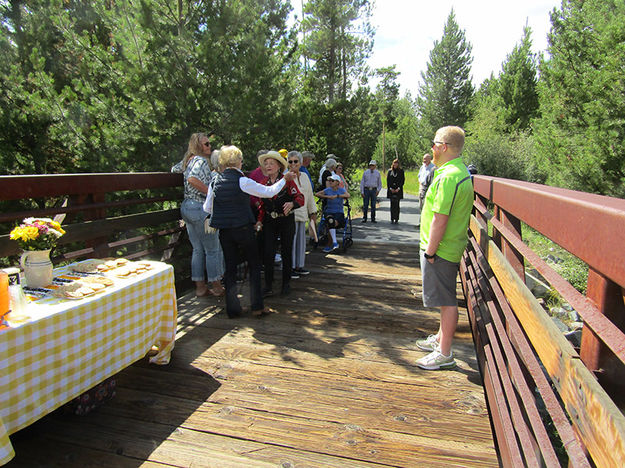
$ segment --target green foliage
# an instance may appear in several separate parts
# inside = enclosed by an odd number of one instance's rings
[[[87,172],[166,170],[182,156],[190,133],[201,130],[217,132],[222,142],[235,142],[248,152],[286,138],[294,130],[284,123],[291,122],[294,80],[283,79],[291,68],[296,68],[294,33],[285,29],[289,3],[276,0],[236,0],[209,5],[203,2],[180,2],[175,6],[167,0],[143,0],[139,2],[99,2],[50,0],[30,3],[27,9],[22,1],[4,2],[2,11],[0,48],[4,58],[0,66],[0,155],[8,173]]]
[[[215,131],[218,145],[231,142],[244,150],[246,170],[256,165],[255,154],[261,148],[310,150],[317,154],[312,172],[323,164],[326,154],[335,153],[348,170],[363,166],[373,157],[386,163],[398,156],[404,168],[417,167],[437,127],[456,123],[466,128],[465,162],[476,164],[482,174],[542,182],[614,196],[625,196],[625,117],[623,69],[625,65],[625,3],[620,0],[567,0],[552,14],[549,59],[542,61],[538,80],[529,27],[503,64],[500,74],[485,81],[474,97],[470,76],[472,49],[451,10],[440,41],[435,41],[417,101],[399,96],[398,73],[393,64],[369,72],[364,61],[370,56],[374,32],[370,22],[372,0],[308,0],[304,5],[304,19],[291,30],[286,23],[292,5],[286,0],[236,0],[205,2],[154,0],[92,2],[85,0],[2,0],[0,6],[0,162],[6,174],[141,171],[167,170],[182,157],[191,132]],[[368,79],[374,75],[381,80],[374,92],[368,88]]]
[[[382,135],[378,136],[375,150],[372,156],[380,162],[380,170],[384,169],[388,169],[392,160],[398,158],[404,168],[419,166],[423,153],[418,143],[417,133],[418,123],[412,103],[406,98],[402,98],[394,103],[392,112],[395,129],[388,130]]]
[[[511,134],[492,133],[471,135],[466,141],[463,156],[465,164],[474,164],[477,168],[479,174],[534,182],[543,184],[545,177],[544,169],[534,160],[534,144],[533,137],[527,133]]]
[[[539,156],[548,167],[548,183],[573,189],[620,197],[625,196],[625,114],[623,69],[625,65],[625,3],[619,0],[564,0],[560,9],[554,11],[551,16],[552,28],[549,38],[549,52],[551,59],[542,61],[539,88],[541,118],[536,122],[535,129]]]
[[[472,47],[466,39],[464,31],[459,28],[452,8],[448,17],[441,40],[433,42],[435,47],[431,50],[426,72],[422,74],[422,83],[419,91],[418,106],[426,135],[429,139],[439,127],[449,125],[457,125],[463,127],[469,116],[469,105],[474,92],[470,74],[473,59],[471,55]]]
[[[543,259],[559,274],[581,293],[585,294],[587,289],[588,265],[578,258],[535,230],[524,224],[522,226],[522,236],[525,243],[536,253]],[[558,296],[554,294],[554,299],[557,301]],[[552,261],[555,258],[560,259],[556,262]]]
[[[484,82],[474,97],[472,104],[472,116],[465,126],[468,136],[464,151],[464,162],[476,165],[480,174],[543,183],[546,176],[544,167],[535,156],[535,144],[530,125],[531,120],[537,115],[538,107],[535,60],[531,52],[531,31],[526,26],[520,44],[515,46],[502,65],[502,70],[498,78],[492,77]]]
[[[363,76],[366,69],[366,60],[370,55],[373,43],[373,29],[369,21],[371,14],[372,3],[368,0],[308,0],[304,5],[304,17],[302,21],[302,27],[304,34],[303,53],[311,69],[307,75],[314,96],[323,102],[330,103],[337,99],[347,99],[353,83]]]
[[[531,31],[529,27],[525,27],[521,43],[515,46],[512,52],[507,58],[502,67],[502,72],[499,77],[497,93],[501,98],[503,102],[502,112],[505,123],[509,131],[523,131],[528,129],[531,121],[538,114],[537,70],[535,58],[531,51]]]

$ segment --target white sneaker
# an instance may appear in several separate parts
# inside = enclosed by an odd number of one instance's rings
[[[448,356],[443,355],[438,349],[436,349],[424,357],[417,360],[416,362],[417,366],[423,369],[428,370],[450,369],[456,366],[456,362],[453,358],[453,352]]]
[[[439,343],[436,335],[431,334],[425,339],[421,339],[416,341],[416,346],[420,349],[424,351],[429,351],[429,352],[433,351],[438,347]]]

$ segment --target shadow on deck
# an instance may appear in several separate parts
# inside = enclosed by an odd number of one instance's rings
[[[414,346],[415,338],[436,331],[439,312],[424,308],[410,290],[420,286],[417,250],[385,246],[364,246],[360,243],[346,254],[325,256],[317,251],[308,256],[309,277],[292,280],[293,293],[287,298],[269,298],[266,303],[277,312],[260,320],[249,317],[229,321],[221,311],[222,299],[196,298],[190,293],[179,299],[179,336],[170,366],[158,367],[140,361],[117,375],[117,397],[93,412],[83,417],[52,414],[11,437],[17,456],[7,467],[36,466],[281,466],[285,467],[306,466],[342,467],[359,466],[498,466],[467,316],[462,310],[455,348],[458,368],[451,371],[428,372],[419,370],[413,361],[424,354]]]

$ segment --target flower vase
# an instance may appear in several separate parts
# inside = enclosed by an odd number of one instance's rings
[[[49,285],[52,283],[53,275],[53,266],[50,260],[50,253],[51,249],[46,250],[34,251],[25,251],[21,257],[21,265],[24,271],[25,282],[28,287],[35,288],[44,287]]]

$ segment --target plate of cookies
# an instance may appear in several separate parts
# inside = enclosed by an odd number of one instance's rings
[[[119,278],[128,278],[136,276],[150,270],[154,267],[148,262],[142,261],[136,262],[127,262],[116,268],[106,272],[107,276],[113,276]]]
[[[53,290],[52,295],[59,298],[69,300],[79,300],[94,295],[106,287],[102,285],[97,285],[94,289],[93,285],[87,285],[79,281],[74,281],[74,282],[61,285]]]

